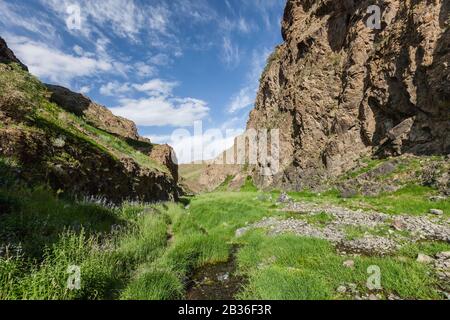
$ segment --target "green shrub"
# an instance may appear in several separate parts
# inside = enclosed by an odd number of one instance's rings
[[[258,188],[254,185],[253,178],[250,176],[249,175],[246,179],[245,184],[241,187],[240,191],[243,192],[257,192],[258,190]]]

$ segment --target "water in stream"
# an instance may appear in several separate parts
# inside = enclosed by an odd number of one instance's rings
[[[245,282],[245,278],[235,274],[236,268],[236,262],[235,255],[238,248],[234,248],[228,262],[211,265],[207,265],[197,270],[191,278],[188,286],[187,295],[187,300],[231,300],[235,299],[235,295],[240,291]]]

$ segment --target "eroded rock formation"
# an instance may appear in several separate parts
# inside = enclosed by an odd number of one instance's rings
[[[282,24],[283,43],[274,52],[262,77],[255,108],[251,113],[247,128],[281,128],[281,172],[271,177],[260,177],[258,168],[254,168],[254,178],[260,186],[278,186],[289,189],[299,189],[317,185],[322,179],[339,175],[354,166],[355,162],[366,156],[394,156],[407,153],[418,155],[450,154],[450,39],[449,22],[450,0],[386,0],[378,1],[360,0],[288,0]],[[381,9],[381,29],[368,28],[367,22],[371,15],[367,9],[372,4],[378,4]]]
[[[108,109],[93,102],[89,98],[59,86],[45,85],[27,72],[27,68],[15,56],[0,37],[0,165],[4,166],[5,160],[17,179],[35,185],[48,185],[58,192],[77,197],[90,197],[101,198],[109,202],[120,203],[125,200],[151,202],[177,199],[182,192],[177,183],[178,177],[177,166],[173,161],[171,147],[152,144],[148,139],[139,136],[136,126],[132,121],[113,115]]]
[[[78,116],[83,118],[88,122],[98,128],[103,130],[123,137],[137,140],[142,139],[139,135],[135,124],[129,120],[115,115],[105,107],[94,102],[89,98],[79,93],[75,93],[64,87],[52,85],[46,85],[49,91],[51,92],[50,101],[57,104],[69,112],[73,113]]]
[[[0,38],[0,63],[16,63],[20,65],[24,70],[28,71],[28,69],[15,55],[8,47],[4,39]]]

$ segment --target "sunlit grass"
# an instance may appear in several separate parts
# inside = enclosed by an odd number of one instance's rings
[[[337,287],[351,283],[355,284],[361,294],[373,293],[366,286],[369,266],[376,265],[381,271],[383,291],[378,292],[385,298],[392,293],[406,299],[438,299],[437,282],[430,267],[416,262],[418,253],[433,255],[450,249],[449,245],[437,242],[410,244],[388,257],[340,256],[333,245],[327,241],[290,235],[271,236],[263,230],[249,230],[244,236],[236,238],[236,230],[250,225],[266,217],[287,217],[287,213],[278,211],[283,206],[275,204],[278,193],[244,192],[217,192],[199,195],[189,199],[190,204],[187,210],[182,204],[170,203],[157,204],[125,203],[119,207],[106,206],[102,203],[77,202],[62,198],[46,188],[29,188],[5,181],[0,186],[0,207],[5,211],[0,217],[1,242],[10,244],[7,254],[3,253],[0,259],[0,299],[182,299],[185,295],[189,276],[197,269],[210,264],[226,262],[237,247],[237,273],[247,279],[237,299],[350,299],[354,297],[337,293]],[[331,203],[349,206],[358,205],[359,201],[376,206],[382,212],[389,203],[393,214],[403,211],[405,204],[390,204],[389,199],[405,203],[414,199],[413,208],[418,212],[428,207],[421,207],[434,190],[421,187],[407,187],[395,193],[372,198],[341,199],[335,191],[318,194],[307,192],[289,194],[296,200]],[[81,290],[68,290],[67,285],[67,268],[70,264],[80,266],[82,274]],[[332,222],[332,217],[324,212],[299,218],[320,227]],[[346,230],[348,238],[357,238],[367,232],[383,235],[387,231],[382,229],[370,230],[354,228]],[[355,260],[355,269],[344,267],[343,262],[349,259]],[[12,167],[16,165],[12,159],[4,162],[4,166]],[[436,202],[428,204],[436,208]]]
[[[374,257],[355,257],[355,270],[343,266],[343,262],[349,258],[338,255],[333,247],[327,241],[288,235],[269,237],[258,230],[247,235],[244,240],[244,245],[238,254],[239,270],[249,277],[249,283],[239,297],[243,299],[284,299],[307,300],[340,299],[355,298],[340,295],[335,290],[341,285],[351,283],[356,284],[361,294],[370,292],[366,284],[368,276],[367,268],[372,265],[378,266],[381,271],[381,284],[385,294],[393,293],[407,299],[434,299],[439,297],[434,287],[436,283],[434,278],[428,275],[429,267],[416,263],[415,258],[409,258],[403,261],[393,257],[378,258]]]

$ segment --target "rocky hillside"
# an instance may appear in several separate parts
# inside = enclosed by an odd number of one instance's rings
[[[180,192],[178,185],[178,167],[172,160],[172,149],[168,146],[153,145],[150,140],[139,136],[135,124],[129,120],[114,116],[108,109],[91,101],[89,98],[59,86],[45,85],[28,73],[27,69],[14,55],[4,41],[0,38],[0,158],[21,178],[32,183],[47,183],[58,192],[79,196],[94,196],[117,202],[127,199],[132,200],[152,201],[177,199]]]
[[[283,43],[273,53],[262,76],[255,109],[251,113],[247,128],[281,128],[281,152],[282,172],[273,177],[260,177],[255,169],[254,178],[262,186],[278,186],[289,189],[299,189],[316,185],[325,178],[335,177],[354,167],[361,158],[396,156],[404,154],[423,155],[445,155],[450,153],[450,32],[449,27],[450,0],[388,0],[378,1],[382,11],[381,29],[371,29],[366,25],[370,15],[366,11],[373,1],[297,0],[288,0],[282,24]]]

